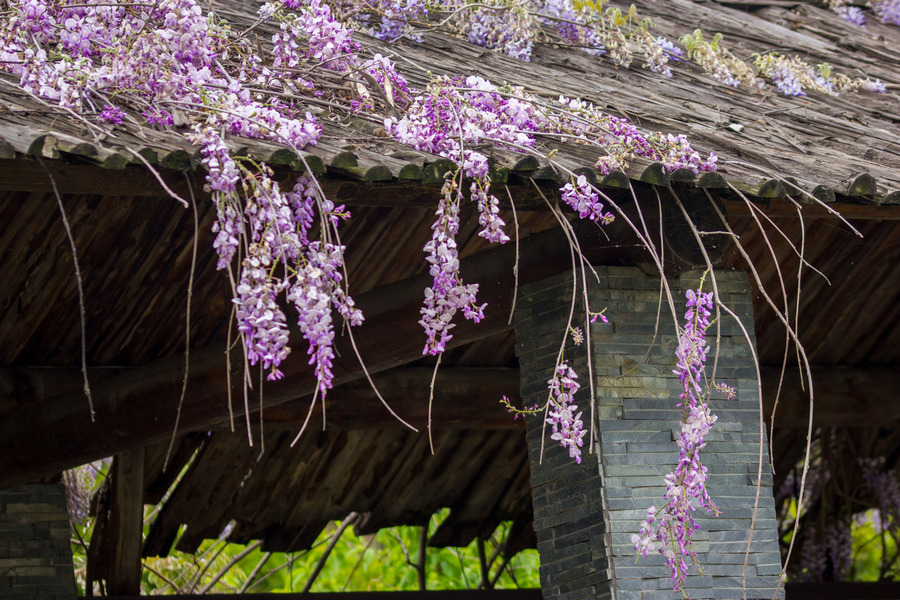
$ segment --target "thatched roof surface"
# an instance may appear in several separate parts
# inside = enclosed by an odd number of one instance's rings
[[[716,31],[724,34],[723,44],[736,55],[748,61],[752,54],[772,51],[800,57],[812,66],[825,61],[847,76],[877,78],[888,85],[888,93],[846,92],[834,96],[813,91],[806,97],[784,97],[771,85],[761,91],[742,85],[738,89],[716,82],[690,62],[674,61],[674,78],[667,79],[636,64],[627,70],[574,49],[539,45],[531,62],[519,61],[441,34],[426,34],[422,44],[407,41],[392,45],[361,36],[366,50],[391,55],[410,82],[422,89],[428,74],[479,74],[497,83],[510,83],[547,97],[580,97],[651,130],[688,135],[696,149],[720,155],[720,174],[730,183],[752,195],[775,197],[784,193],[773,179],[787,178],[804,191],[828,201],[845,197],[868,203],[900,203],[900,145],[896,128],[900,105],[900,29],[871,20],[866,29],[847,23],[832,13],[809,2],[673,2],[636,2],[640,16],[651,17],[659,34],[675,39],[699,26],[709,39]],[[51,158],[67,157],[113,169],[139,163],[135,150],[157,165],[179,169],[196,163],[197,150],[162,132],[126,125],[98,133],[70,115],[24,94],[5,77],[0,87],[0,158],[31,154]],[[427,176],[421,169],[434,160],[377,135],[377,124],[352,119],[327,125],[319,146],[307,148],[314,171],[327,167],[336,176],[364,181],[415,181]],[[235,138],[234,145],[262,161],[302,169],[300,158],[273,144]],[[537,172],[541,178],[564,178],[564,174],[528,162],[517,165],[520,155],[495,152],[500,165],[520,174]],[[556,156],[559,165],[571,169],[591,168],[597,156],[568,145]],[[667,181],[645,162],[637,161],[627,172],[634,180]],[[219,2],[219,12],[235,22],[250,20],[243,3]],[[675,177],[702,186],[723,186],[717,178],[698,178],[680,171]],[[559,144],[545,139],[548,149]]]

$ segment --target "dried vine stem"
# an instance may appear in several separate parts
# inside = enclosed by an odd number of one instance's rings
[[[508,320],[510,326],[513,322],[517,300],[517,296],[519,284],[519,252],[520,234],[514,200],[510,191],[508,185],[503,185],[508,196],[512,210],[514,222],[515,244],[515,261],[513,269],[514,283],[510,312]]]
[[[191,305],[196,266],[199,235],[199,217],[193,188],[188,180],[188,187],[190,191],[193,222],[193,237],[191,263],[188,281],[186,303],[185,329],[184,372],[182,382],[182,387],[178,402],[175,421],[167,450],[165,456],[162,469],[165,473],[176,440],[188,383],[190,363]]]
[[[577,266],[575,252],[575,246],[572,244],[569,232],[564,223],[565,220],[559,212],[558,208],[552,205],[534,181],[532,179],[532,184],[536,187],[569,240],[569,244],[572,266],[572,280],[573,288],[568,318],[566,327],[562,337],[560,348],[558,352],[555,365],[559,365],[561,362],[574,313],[577,295]],[[541,445],[538,464],[542,464],[546,434],[546,429],[548,418],[549,410],[552,403],[552,391],[550,391],[544,407],[542,422],[542,426]],[[593,420],[591,424],[592,436],[594,424]]]
[[[433,369],[432,376],[430,381],[427,414],[427,427],[429,446],[431,454],[434,455],[434,448],[432,424],[432,410],[436,377],[439,369],[443,353],[437,355],[438,356]]]
[[[37,160],[49,178],[57,203],[61,220],[68,239],[72,255],[79,300],[79,311],[81,330],[81,363],[83,379],[83,390],[88,401],[91,421],[95,422],[96,417],[94,407],[87,366],[87,338],[86,315],[83,281],[74,237],[55,179],[42,158],[38,155]]]
[[[763,415],[763,402],[761,374],[758,356],[753,344],[753,340],[740,318],[722,301],[715,275],[714,266],[704,245],[698,229],[678,196],[673,191],[673,197],[679,209],[689,225],[705,261],[713,288],[715,305],[717,312],[717,344],[721,337],[721,321],[720,308],[730,315],[740,328],[750,350],[756,372],[760,415],[759,444],[757,482],[755,489],[755,498],[742,573],[743,584],[742,589],[744,600],[746,600],[746,574],[754,528],[758,513],[762,476],[762,467],[764,460],[763,450],[766,446],[762,443],[765,436],[765,425]]]
[[[801,358],[801,369],[806,375],[809,385],[808,395],[810,412],[807,430],[807,439],[805,448],[802,474],[797,506],[797,516],[794,521],[794,534],[789,545],[782,570],[782,575],[775,590],[774,599],[780,590],[799,530],[799,518],[802,512],[806,480],[810,462],[813,427],[814,401],[814,393],[811,368],[808,358],[797,334],[786,315],[782,315],[765,288],[761,278],[752,260],[746,250],[739,242],[736,247],[744,259],[757,286],[758,290],[791,337],[797,348]],[[738,238],[728,223],[726,218],[707,190],[705,191],[713,208],[728,232],[736,239]],[[730,186],[747,204],[749,201],[744,194],[732,186]],[[762,392],[760,384],[759,395],[762,402]]]

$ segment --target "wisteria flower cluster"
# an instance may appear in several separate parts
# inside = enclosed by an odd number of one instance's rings
[[[870,0],[867,4],[881,21],[889,24],[900,25],[900,0]],[[866,19],[865,14],[859,6],[852,5],[846,0],[829,0],[828,5],[829,9],[837,14],[842,18],[861,27],[865,27]]]
[[[248,45],[211,21],[194,0],[163,0],[153,5],[121,5],[93,0],[75,6],[52,0],[24,0],[11,3],[12,15],[0,29],[0,66],[19,76],[22,87],[80,112],[96,110],[98,121],[121,126],[129,116],[125,109],[135,109],[151,125],[164,128],[193,122],[189,140],[199,146],[218,217],[213,226],[219,269],[230,268],[239,256],[239,271],[233,291],[239,330],[250,364],[260,364],[274,380],[282,376],[279,366],[289,353],[286,317],[278,301],[283,297],[296,307],[300,329],[306,339],[321,391],[331,388],[334,331],[332,308],[354,325],[362,321],[343,280],[343,247],[330,241],[329,231],[348,215],[320,193],[312,177],[303,176],[290,194],[281,190],[265,165],[243,164],[231,156],[223,134],[272,140],[298,150],[316,143],[322,130],[312,115],[296,104],[250,92],[251,86],[280,90],[304,90],[313,85],[301,76],[314,68],[343,72],[365,72],[382,91],[357,102],[357,108],[375,107],[375,96],[385,96],[394,107],[405,108],[409,94],[404,81],[385,57],[359,58],[351,30],[334,18],[329,7],[318,0],[286,0],[263,6],[260,17],[278,19],[283,26],[275,38],[271,70]],[[310,235],[318,217],[320,241]],[[356,86],[356,94],[365,93],[368,80]],[[226,63],[228,51],[240,59]]]
[[[641,157],[661,162],[668,170],[687,168],[696,173],[716,170],[716,154],[712,154],[705,160],[693,149],[686,137],[643,132],[625,119],[609,116],[583,100],[560,97],[558,105],[550,105],[518,88],[500,88],[479,76],[465,78],[438,78],[424,92],[413,98],[404,116],[385,118],[384,126],[387,133],[406,145],[442,156],[459,165],[449,172],[433,227],[433,237],[426,247],[434,281],[427,291],[421,322],[429,338],[424,351],[434,354],[442,352],[451,338],[452,317],[461,309],[468,318],[481,319],[475,295],[477,288],[463,285],[459,276],[455,236],[458,229],[458,207],[463,178],[469,180],[469,191],[479,210],[480,236],[493,243],[505,243],[510,238],[502,231],[505,224],[499,214],[499,201],[490,192],[491,184],[489,158],[480,148],[485,142],[521,153],[535,146],[535,134],[563,135],[565,139],[575,138],[599,148],[604,154],[598,158],[597,167],[604,173],[625,168],[630,160]],[[581,217],[606,225],[614,216],[605,209],[598,192],[582,174],[560,188],[561,198]]]
[[[409,146],[442,155],[458,165],[448,179],[436,217],[433,239],[426,248],[434,278],[421,313],[431,353],[445,349],[455,311],[478,321],[485,308],[476,302],[477,285],[460,281],[455,238],[463,189],[479,209],[480,235],[494,244],[508,241],[497,198],[490,192],[489,157],[477,147],[486,143],[523,152],[534,146],[535,133],[576,134],[604,149],[609,169],[623,167],[632,155],[660,159],[670,167],[714,168],[714,159],[704,165],[683,138],[645,136],[625,121],[608,118],[585,104],[577,118],[547,113],[545,102],[512,88],[499,88],[480,78],[436,79],[425,93],[414,95],[389,59],[380,55],[364,60],[350,30],[323,0],[277,0],[261,6],[258,17],[281,24],[273,39],[271,62],[267,64],[247,41],[206,16],[196,0],[164,0],[154,5],[120,6],[97,0],[71,6],[56,0],[16,0],[0,31],[0,67],[18,75],[23,88],[75,110],[95,114],[98,121],[117,126],[142,119],[160,129],[191,124],[189,140],[199,146],[218,217],[213,226],[219,269],[238,267],[233,298],[249,363],[262,365],[274,380],[281,376],[280,365],[289,353],[286,317],[279,298],[293,304],[323,391],[330,386],[333,336],[332,307],[353,324],[362,321],[342,281],[343,247],[329,240],[345,213],[322,195],[311,178],[301,178],[293,192],[282,191],[266,167],[232,157],[225,135],[267,139],[297,150],[317,143],[322,128],[302,104],[303,94],[325,94],[313,81],[316,69],[339,73],[350,83],[344,92],[327,92],[355,110],[379,110],[403,114],[384,123],[389,133]],[[470,20],[473,42],[505,47],[539,27],[525,4],[509,1],[485,6],[482,34],[477,33],[478,19]],[[383,18],[379,32],[390,39],[428,12],[421,2],[388,0],[369,7]],[[581,215],[603,222],[610,221],[594,189],[578,178],[564,190],[564,199]],[[596,47],[600,29],[574,5],[558,2],[545,10],[545,16],[571,17],[580,26],[583,39]],[[523,26],[514,36],[490,23],[495,18],[512,18]],[[633,21],[633,10],[626,15],[610,12],[617,28]],[[296,100],[283,100],[282,91],[296,92]],[[316,220],[320,239],[312,238]],[[517,50],[527,55],[527,43]]]
[[[22,0],[9,3],[11,14],[0,30],[0,63],[4,69],[18,76],[24,89],[78,111],[94,106],[116,90],[127,89],[129,98],[155,123],[170,124],[175,120],[170,110],[158,106],[162,102],[176,98],[199,102],[198,89],[216,79],[214,61],[223,47],[223,40],[213,35],[200,7],[192,0],[163,0],[152,5],[141,5],[132,9],[94,0],[70,6],[59,1],[43,0]],[[104,119],[112,115],[107,107]]]
[[[469,42],[490,49],[496,49],[511,57],[526,61],[530,60],[534,44],[535,33],[540,29],[525,3],[514,0],[490,0],[469,10],[457,11],[453,21]]]
[[[714,79],[730,86],[737,87],[740,83],[744,83],[752,87],[761,88],[765,85],[764,81],[757,76],[755,72],[749,65],[732,54],[727,48],[719,44],[723,38],[722,34],[718,33],[709,42],[704,38],[701,29],[696,29],[693,33],[682,36],[679,41],[686,49],[688,58],[700,67]]]
[[[881,529],[887,529],[891,527],[900,528],[900,483],[895,472],[885,468],[886,461],[884,457],[859,460],[860,466],[864,482],[870,494],[877,502],[877,507],[881,520]]]
[[[582,455],[583,439],[587,432],[582,421],[582,414],[575,401],[574,396],[580,388],[575,371],[569,366],[568,361],[564,361],[557,365],[553,376],[548,382],[548,387],[551,395],[545,422],[551,426],[551,439],[560,443],[563,448],[567,449],[570,457],[580,464]]]
[[[836,581],[847,580],[853,560],[852,547],[851,524],[848,520],[838,520],[829,524],[822,530],[813,526],[804,531],[802,551],[798,563],[792,569],[798,581],[813,582],[825,582],[826,575]]]
[[[705,332],[709,325],[710,314],[713,304],[713,295],[701,291],[687,290],[687,297],[684,329],[680,334],[676,355],[678,360],[674,371],[683,386],[680,396],[683,415],[680,434],[676,444],[679,449],[679,459],[674,471],[665,476],[665,503],[660,509],[652,505],[647,512],[647,518],[641,523],[640,532],[631,536],[635,549],[644,558],[654,551],[663,554],[670,569],[673,589],[683,589],[688,571],[688,560],[697,565],[697,556],[692,546],[693,535],[700,527],[692,515],[699,506],[711,514],[718,515],[719,511],[707,491],[706,484],[708,478],[707,469],[700,461],[700,451],[706,444],[705,438],[716,421],[716,416],[711,413],[708,403],[708,393],[703,384],[704,367],[709,349],[705,340]]]
[[[883,23],[900,25],[900,0],[870,0],[869,3],[873,11]]]
[[[435,6],[433,2],[427,3],[423,0],[366,0],[360,1],[342,0],[336,3],[340,9],[349,15],[353,15],[359,29],[379,39],[392,42],[404,37],[416,42],[421,42],[421,30],[415,27],[415,23],[421,23],[429,17],[429,5]]]
[[[804,88],[834,95],[839,92],[858,89],[864,89],[875,92],[886,92],[886,87],[878,80],[871,80],[867,78],[850,78],[842,74],[835,75],[831,66],[826,63],[820,64],[816,70],[810,65],[797,57],[788,58],[777,53],[769,53],[755,56],[754,63],[762,76],[769,78],[784,95],[793,96],[806,96]]]
[[[644,57],[643,67],[667,77],[673,76],[669,60],[690,60],[716,80],[735,87],[743,83],[755,88],[764,88],[768,78],[784,95],[803,95],[802,88],[824,91],[885,91],[879,81],[841,76],[830,82],[814,75],[805,83],[808,65],[798,57],[783,57],[783,61],[757,69],[721,46],[722,34],[716,34],[711,41],[704,40],[701,30],[697,30],[679,38],[687,53],[668,39],[652,34],[653,24],[649,19],[640,19],[634,4],[626,11],[606,5],[606,0],[494,0],[469,6],[456,0],[439,0],[429,3],[431,10],[420,0],[370,0],[360,12],[345,0],[342,4],[349,11],[367,16],[358,18],[372,34],[382,39],[391,40],[402,36],[416,40],[420,39],[417,26],[429,26],[424,20],[432,13],[451,14],[444,25],[470,42],[524,60],[530,60],[535,44],[548,40],[545,30],[554,32],[561,42],[596,56],[606,56],[619,67],[628,68],[636,56]],[[883,22],[900,22],[900,0],[870,0],[870,6]],[[861,10],[843,0],[830,0],[830,7],[844,18],[863,25],[864,16]],[[380,16],[380,24],[376,24],[373,15]]]
[[[217,205],[216,238],[214,245],[219,255],[219,269],[228,268],[241,247],[246,248],[234,297],[238,325],[250,365],[259,364],[270,372],[268,378],[274,380],[283,377],[279,367],[289,353],[287,318],[277,300],[281,295],[296,308],[300,330],[308,344],[309,362],[314,365],[319,389],[323,394],[332,387],[332,372],[334,329],[331,310],[335,308],[350,325],[360,325],[363,317],[344,287],[342,270],[344,247],[327,241],[309,239],[317,215],[323,228],[334,227],[349,215],[344,208],[316,195],[316,184],[310,175],[301,176],[291,193],[283,193],[266,168],[256,172],[242,171],[237,162],[229,156],[220,138],[208,128],[198,138],[206,137],[203,145],[204,161],[209,173],[207,181]],[[243,207],[237,193],[238,181],[244,192]]]
[[[459,204],[461,199],[456,177],[452,175],[447,178],[443,187],[441,200],[436,213],[437,218],[432,226],[433,238],[424,247],[430,267],[429,272],[433,279],[432,285],[425,289],[425,301],[421,311],[422,318],[419,322],[423,327],[428,339],[423,353],[435,355],[443,352],[452,336],[449,332],[454,326],[452,320],[458,310],[462,310],[467,319],[478,322],[483,318],[485,305],[478,305],[476,299],[478,284],[464,284],[459,273],[459,261],[456,241],[459,225]]]
[[[860,7],[848,4],[848,0],[829,0],[828,5],[830,10],[838,15],[842,18],[858,26],[864,27],[866,22],[865,14]]]
[[[683,168],[696,173],[703,171],[715,171],[717,167],[717,156],[713,151],[705,160],[692,147],[685,135],[662,134],[657,132],[643,132],[626,119],[612,116],[601,111],[592,104],[581,99],[560,97],[558,101],[561,108],[549,113],[547,133],[563,133],[602,149],[603,153],[597,160],[596,168],[604,174],[627,168],[630,160],[641,157],[662,163],[666,169],[672,171]],[[576,191],[583,186],[575,185],[572,190]]]
[[[595,190],[589,185],[585,176],[581,175],[572,182],[566,184],[561,190],[561,199],[569,205],[583,219],[588,218],[596,222],[601,222],[605,225],[613,221],[614,217],[611,212],[604,212],[604,206]]]

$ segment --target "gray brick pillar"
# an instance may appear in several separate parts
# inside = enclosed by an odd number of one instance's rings
[[[33,484],[0,490],[0,598],[13,600],[27,598],[69,600],[76,597],[72,552],[70,545],[70,531],[64,487],[60,484]]]
[[[593,312],[605,308],[611,323],[591,326],[591,355],[596,392],[594,454],[586,453],[580,466],[546,433],[541,461],[542,417],[526,419],[536,531],[541,562],[541,583],[545,599],[611,598],[617,600],[682,598],[673,589],[663,555],[637,559],[630,536],[638,532],[648,507],[663,505],[664,475],[673,470],[679,455],[674,441],[680,431],[679,382],[674,374],[676,335],[668,305],[663,304],[658,333],[653,341],[661,282],[633,267],[597,267],[600,283],[590,276],[589,301]],[[710,407],[718,417],[700,457],[709,470],[708,489],[723,515],[709,518],[701,508],[694,514],[702,528],[694,537],[703,575],[692,568],[685,589],[692,599],[725,599],[744,598],[772,598],[781,569],[768,450],[763,446],[763,477],[746,574],[744,565],[754,506],[760,445],[758,395],[751,352],[741,331],[732,318],[723,316],[716,378],[737,388],[735,400],[714,396]],[[543,281],[521,289],[515,317],[523,397],[527,405],[543,404],[570,310],[572,274]],[[739,317],[753,339],[751,289],[745,273],[721,272],[716,274],[722,299]],[[581,388],[576,398],[589,425],[587,347],[574,347],[570,336],[564,353],[578,373]],[[701,272],[692,272],[670,281],[681,321],[684,311],[684,290],[697,287]],[[584,313],[579,300],[574,325],[584,327]],[[711,369],[716,324],[707,332],[712,348],[707,369]]]

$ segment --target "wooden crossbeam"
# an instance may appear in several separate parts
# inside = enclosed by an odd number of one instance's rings
[[[812,369],[814,397],[813,427],[894,427],[900,420],[900,413],[895,406],[900,392],[900,370],[888,367],[830,367],[819,366]],[[808,395],[809,385],[801,385],[800,373],[795,366],[786,371],[775,419],[775,429],[807,429],[810,404]],[[769,367],[762,370],[764,408],[768,425],[771,416],[781,371],[777,368]]]
[[[515,420],[498,401],[505,395],[517,406],[521,406],[518,369],[502,368],[442,368],[437,372],[431,409],[432,427],[444,429],[488,430],[525,428],[523,419]],[[325,410],[328,426],[349,429],[386,429],[405,426],[388,412],[367,383],[359,382],[338,387],[328,393]],[[433,372],[431,368],[394,368],[373,376],[373,382],[388,405],[406,422],[421,430],[427,426],[429,415],[429,393]],[[308,416],[312,399],[308,397],[271,407],[263,411],[266,430],[297,429]],[[321,403],[316,402],[311,417],[313,423],[321,423]],[[259,422],[259,415],[255,412],[249,422]]]
[[[802,214],[805,219],[817,219],[836,220],[841,219],[856,220],[893,221],[900,220],[900,209],[897,205],[855,204],[844,202],[831,202],[826,205],[807,203],[802,203]],[[770,218],[779,218],[796,219],[798,214],[797,209],[797,204],[789,200],[781,199],[773,199],[764,203],[754,204]],[[742,200],[723,200],[728,216],[738,218],[752,216],[751,208]]]
[[[183,374],[183,357],[175,356],[110,377],[94,386],[93,397],[97,417],[92,421],[84,394],[77,390],[35,402],[25,402],[0,418],[0,435],[4,451],[0,453],[0,487],[27,482],[122,451],[166,439],[174,431]],[[423,291],[431,279],[424,274],[355,297],[367,317],[366,323],[355,331],[356,344],[371,374],[383,371],[420,359],[425,340],[418,323]],[[451,348],[510,330],[509,316],[515,282],[516,249],[512,243],[475,254],[460,261],[464,280],[480,283],[479,300],[488,304],[481,324],[458,319]],[[211,428],[228,419],[225,343],[194,350],[190,357],[190,375],[179,424],[180,432]],[[519,285],[571,269],[570,244],[559,229],[529,236],[521,245],[518,260]],[[283,364],[284,380],[265,384],[262,406],[273,406],[312,394],[316,385],[314,371],[300,355]],[[594,227],[592,235],[582,237],[582,250],[588,259],[600,262],[636,256],[644,251],[636,244],[611,243]],[[365,376],[346,334],[335,339],[338,356],[333,368],[336,385]],[[235,351],[233,358],[231,383],[238,398],[242,362]],[[612,232],[610,239],[624,239],[624,232]],[[298,334],[291,336],[295,346],[302,347]],[[27,389],[16,394],[27,397]]]

